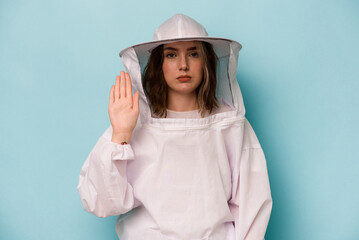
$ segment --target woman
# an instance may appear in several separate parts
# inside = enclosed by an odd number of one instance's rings
[[[272,203],[265,159],[259,143],[250,125],[244,116],[245,112],[239,86],[235,77],[238,55],[241,45],[233,40],[209,37],[203,26],[185,15],[177,14],[162,24],[155,32],[153,42],[135,45],[120,52],[127,73],[121,72],[110,92],[109,109],[111,125],[100,138],[88,157],[81,171],[78,189],[85,210],[101,217],[120,214],[116,226],[116,230],[121,240],[146,239],[222,240],[263,239],[271,212]],[[132,84],[136,92],[132,97]]]

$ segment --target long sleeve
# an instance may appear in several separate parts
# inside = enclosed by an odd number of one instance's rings
[[[122,145],[111,142],[112,129],[110,126],[100,138],[88,156],[80,172],[79,183],[77,188],[80,195],[83,206],[86,211],[94,214],[99,217],[104,217],[126,213],[135,207],[135,203],[132,186],[128,183],[126,171],[127,167],[127,161],[130,161],[134,159],[134,154],[130,145]]]
[[[244,126],[243,146],[241,150],[238,154],[239,158],[233,167],[232,178],[233,183],[232,188],[232,197],[229,203],[230,209],[235,220],[235,226],[236,240],[263,240],[265,235],[271,212],[272,206],[272,201],[268,176],[265,157],[253,130],[246,119]]]

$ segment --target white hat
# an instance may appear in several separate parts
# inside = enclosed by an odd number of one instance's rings
[[[120,56],[122,56],[124,52],[132,48],[136,49],[136,52],[139,58],[143,57],[150,54],[151,50],[162,44],[179,41],[202,41],[207,42],[211,44],[218,57],[229,54],[226,50],[230,42],[231,43],[238,44],[238,49],[241,50],[241,44],[233,40],[223,38],[209,37],[207,32],[203,26],[193,19],[183,14],[175,14],[175,15],[163,23],[155,30],[152,41],[144,43],[134,45],[125,49],[120,52]]]

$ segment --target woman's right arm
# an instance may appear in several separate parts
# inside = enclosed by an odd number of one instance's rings
[[[138,92],[132,97],[132,87],[130,78],[128,74],[121,71],[121,76],[117,76],[116,81],[116,85],[111,88],[109,103],[109,113],[111,125],[98,141],[86,160],[81,170],[78,187],[79,192],[84,209],[89,212],[94,214],[99,217],[124,214],[136,206],[133,194],[133,189],[127,180],[127,161],[134,159],[134,154],[129,143],[139,115],[138,98]],[[126,144],[119,144],[125,142]]]
[[[100,138],[88,156],[80,172],[79,183],[77,188],[81,198],[82,204],[85,210],[99,217],[104,217],[123,214],[131,210],[135,205],[132,186],[127,182],[127,161],[133,160],[134,156],[132,149],[130,145],[122,145],[112,142],[108,137],[111,126]]]

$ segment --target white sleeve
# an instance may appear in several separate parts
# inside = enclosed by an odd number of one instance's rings
[[[243,147],[240,156],[233,168],[232,179],[233,183],[232,187],[232,197],[229,203],[230,209],[235,220],[235,224],[236,240],[263,240],[265,235],[271,212],[272,206],[272,200],[268,176],[265,157],[253,130],[247,120],[245,121],[244,129]]]
[[[126,171],[127,169],[127,161],[134,159],[134,154],[130,144],[124,145],[118,144],[111,141],[112,129],[110,126],[100,138],[88,156],[80,172],[79,183],[77,188],[80,195],[83,207],[86,211],[94,214],[99,217],[104,217],[126,213],[135,207],[134,201],[133,190],[132,186],[128,183]]]

